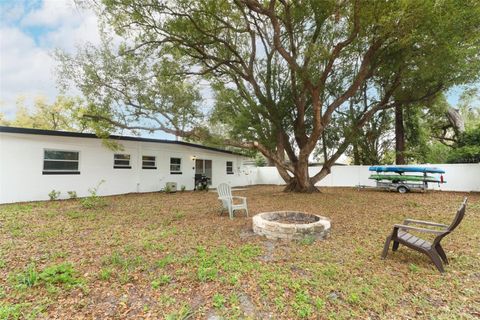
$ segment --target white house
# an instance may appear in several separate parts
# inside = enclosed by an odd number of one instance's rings
[[[111,139],[123,145],[123,151],[113,151],[103,145],[102,140],[91,134],[9,127],[0,126],[0,203],[6,203],[49,199],[48,193],[53,190],[60,191],[60,198],[68,198],[68,191],[75,191],[79,197],[89,195],[88,189],[94,187],[104,180],[99,189],[99,195],[109,195],[136,192],[151,192],[163,190],[167,182],[175,182],[179,190],[183,185],[188,190],[193,190],[195,174],[203,174],[210,178],[211,186],[215,187],[223,181],[233,186],[240,186],[254,184],[256,171],[250,158],[234,152],[184,142],[112,135]]]

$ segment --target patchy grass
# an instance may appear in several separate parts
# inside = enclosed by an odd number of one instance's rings
[[[440,275],[425,256],[402,247],[385,260],[379,259],[385,238],[393,225],[407,217],[449,223],[462,199],[463,194],[439,192],[404,194],[342,188],[324,188],[320,194],[289,194],[281,192],[281,186],[258,186],[237,193],[248,198],[250,213],[277,210],[301,210],[326,216],[332,219],[331,237],[323,242],[307,238],[298,242],[270,241],[251,233],[251,219],[241,214],[231,220],[225,215],[219,216],[219,204],[215,193],[195,192],[136,194],[101,198],[108,206],[86,206],[77,199],[0,206],[0,319],[69,318],[122,318],[203,319],[214,315],[228,319],[293,319],[366,319],[477,319],[480,315],[480,219],[480,194],[470,194],[466,218],[456,231],[445,238],[443,244],[451,262],[445,275]]]

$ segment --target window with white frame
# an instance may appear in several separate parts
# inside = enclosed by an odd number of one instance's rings
[[[235,173],[233,171],[233,161],[226,161],[226,172],[227,174],[231,174]]]
[[[114,154],[114,168],[117,169],[131,169],[130,160],[130,155],[128,154]]]
[[[170,158],[170,173],[173,174],[182,174],[181,169],[181,158]]]
[[[43,170],[42,174],[80,174],[79,169],[79,151],[54,150],[48,149],[44,149]]]
[[[142,156],[142,169],[156,169],[156,157],[154,156]]]

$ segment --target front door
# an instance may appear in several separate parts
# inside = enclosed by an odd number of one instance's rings
[[[211,185],[212,183],[212,160],[200,159],[196,159],[195,164],[195,176],[199,175],[203,175],[207,177],[209,179],[207,184]]]

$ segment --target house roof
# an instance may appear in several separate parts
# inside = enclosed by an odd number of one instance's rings
[[[88,133],[70,132],[64,131],[48,130],[16,127],[0,126],[0,132],[10,133],[25,134],[40,135],[69,137],[88,138],[101,139],[94,134]],[[210,147],[197,144],[180,141],[160,139],[145,138],[139,137],[126,136],[110,135],[109,138],[113,140],[147,142],[180,145],[212,151],[225,153],[234,155],[245,156],[243,154],[236,152],[213,147]]]

